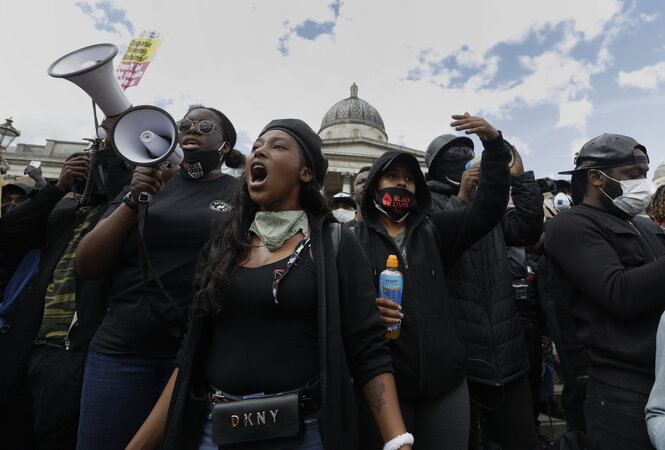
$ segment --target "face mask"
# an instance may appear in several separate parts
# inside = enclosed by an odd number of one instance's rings
[[[377,209],[394,221],[399,223],[406,219],[410,211],[415,210],[417,206],[415,195],[405,188],[399,187],[391,187],[378,190],[374,201]]]
[[[468,147],[453,147],[448,149],[447,149],[441,157],[435,159],[435,166],[432,171],[433,177],[442,181],[443,179],[454,186],[460,186],[461,178],[466,166],[467,162],[474,158],[473,150]]]
[[[4,216],[7,213],[16,207],[17,205],[16,205],[12,203],[5,205],[0,208],[0,215]]]
[[[355,218],[355,211],[349,210],[347,210],[343,208],[333,209],[332,213],[336,220],[342,224],[343,224],[347,223]]]
[[[569,196],[562,192],[560,192],[554,197],[553,201],[553,205],[557,212],[562,212],[570,209],[572,201]]]
[[[632,217],[642,212],[649,204],[651,199],[652,193],[647,179],[643,178],[631,180],[617,180],[610,177],[601,171],[605,177],[619,184],[622,191],[622,194],[614,198],[607,194],[603,189],[599,187],[602,193],[611,200],[613,205],[628,215]]]
[[[216,150],[201,150],[191,151],[183,150],[184,157],[184,161],[180,170],[181,175],[189,179],[198,179],[217,169],[224,157],[220,152],[226,142],[226,141]]]

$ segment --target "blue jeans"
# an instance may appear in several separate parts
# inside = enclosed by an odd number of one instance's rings
[[[305,431],[302,442],[296,446],[279,448],[281,450],[324,450],[319,431],[317,415],[315,412],[304,417]],[[201,433],[198,450],[218,450],[218,446],[213,443],[212,438],[212,423],[210,419],[212,415],[212,402],[209,402],[207,418],[204,422]]]
[[[106,355],[90,350],[87,357],[83,382],[77,450],[115,450],[124,448],[136,433],[155,405],[174,369],[174,362],[172,358],[149,358],[125,355]]]

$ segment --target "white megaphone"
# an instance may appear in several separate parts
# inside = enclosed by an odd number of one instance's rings
[[[465,170],[467,170],[472,167],[478,166],[481,164],[482,156],[482,152],[480,155],[467,162],[465,166]],[[511,168],[514,166],[515,162],[515,150],[514,150],[511,145],[510,150],[510,160],[507,167]]]
[[[113,71],[112,61],[119,49],[113,44],[95,44],[72,52],[56,60],[48,69],[48,74],[53,77],[66,79],[74,83],[84,90],[101,109],[106,117],[116,116],[129,108],[131,104],[125,95]]]
[[[170,163],[174,165],[181,165],[184,160],[184,153],[178,145],[178,131],[175,121],[167,112],[160,108],[148,105],[141,105],[127,110],[118,117],[111,130],[112,144],[115,151],[121,158],[132,164],[142,166],[150,166],[161,163]]]

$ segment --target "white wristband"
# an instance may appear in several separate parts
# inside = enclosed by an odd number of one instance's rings
[[[399,450],[402,446],[407,445],[413,445],[414,441],[413,435],[407,432],[403,434],[399,435],[392,439],[388,442],[384,444],[383,450]]]

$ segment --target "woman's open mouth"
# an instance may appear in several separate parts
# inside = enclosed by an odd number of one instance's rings
[[[191,151],[193,150],[197,150],[201,145],[201,143],[197,140],[192,138],[188,138],[184,140],[180,146],[183,150]]]
[[[249,187],[254,189],[262,187],[265,183],[267,178],[267,171],[262,163],[257,162],[252,164],[250,168]]]

